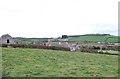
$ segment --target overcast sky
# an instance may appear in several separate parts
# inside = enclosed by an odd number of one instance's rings
[[[0,0],[0,36],[7,33],[14,37],[58,37],[65,34],[68,35],[77,35],[93,33],[108,33],[113,35],[117,35],[118,33],[118,1],[120,0]]]

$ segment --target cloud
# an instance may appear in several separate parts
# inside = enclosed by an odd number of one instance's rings
[[[35,37],[56,37],[60,36],[64,34],[72,35],[76,35],[83,34],[100,32],[101,33],[108,33],[115,34],[115,33],[117,29],[117,22],[118,18],[117,14],[118,12],[118,8],[117,4],[118,4],[117,0],[73,0],[1,0],[0,3],[0,35],[5,34],[3,33],[8,33],[14,36]]]
[[[116,24],[104,24],[100,23],[102,24],[97,24],[90,26],[93,28],[91,30],[95,33],[107,33],[115,35],[118,35],[118,25]]]

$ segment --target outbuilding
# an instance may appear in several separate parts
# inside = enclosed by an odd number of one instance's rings
[[[0,44],[18,44],[20,42],[14,39],[8,34],[5,34],[1,36],[0,39]]]

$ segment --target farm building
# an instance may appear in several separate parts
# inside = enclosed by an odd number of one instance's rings
[[[114,43],[115,46],[120,46],[120,43]]]
[[[5,34],[1,36],[0,39],[0,44],[19,44],[20,42],[19,41],[14,39],[8,34]]]
[[[79,45],[80,46],[78,43],[74,42],[60,42],[55,44],[51,43],[51,47],[52,46],[65,47],[66,47],[70,48],[70,52],[71,51],[81,50],[80,49]]]

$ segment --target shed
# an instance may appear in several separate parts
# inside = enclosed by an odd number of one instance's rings
[[[18,44],[19,42],[14,39],[8,34],[5,34],[1,36],[0,39],[0,44]]]

